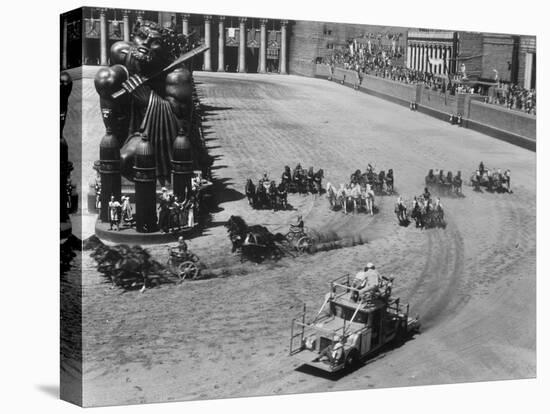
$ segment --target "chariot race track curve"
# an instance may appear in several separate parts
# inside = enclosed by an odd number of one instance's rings
[[[202,234],[188,241],[190,250],[197,254],[215,277],[148,289],[143,293],[110,289],[96,270],[88,252],[82,252],[83,288],[84,404],[97,405],[374,388],[535,377],[536,373],[535,330],[536,182],[535,153],[324,80],[291,76],[209,73],[194,73],[204,112],[204,129],[210,153],[215,157],[213,172],[219,205]],[[306,305],[313,315],[323,302],[329,281],[345,273],[359,271],[367,262],[374,262],[382,274],[395,276],[394,294],[410,304],[412,315],[420,315],[421,333],[399,347],[387,349],[351,373],[334,378],[304,369],[289,354],[290,320]],[[466,179],[482,160],[486,166],[512,170],[512,194],[477,192],[465,185],[463,198],[443,198],[447,228],[423,230],[399,226],[394,213],[395,196],[378,196],[374,202],[380,211],[373,216],[329,211],[327,196],[288,195],[292,209],[282,212],[251,209],[243,192],[247,177],[257,181],[265,171],[278,182],[285,165],[324,168],[326,181],[336,185],[346,182],[355,169],[365,170],[369,161],[377,170],[394,168],[396,191],[407,199],[422,193],[428,168],[461,171]],[[284,232],[300,213],[306,226],[326,241],[347,239],[355,241],[346,247],[256,264],[243,262],[233,253],[223,224],[233,214],[241,215],[248,223],[264,225],[274,232]],[[97,100],[91,79],[80,81],[85,101],[84,153],[82,172],[87,179],[103,132]],[[167,246],[146,246],[160,262],[166,261]]]

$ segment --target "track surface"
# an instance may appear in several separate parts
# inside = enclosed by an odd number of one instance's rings
[[[211,227],[188,244],[212,269],[225,270],[226,277],[152,289],[143,294],[109,290],[98,275],[87,252],[83,254],[84,283],[83,302],[84,360],[84,398],[86,405],[97,405],[337,390],[535,377],[535,153],[474,132],[456,127],[327,81],[289,76],[218,74],[195,74],[199,91],[207,110],[205,128],[211,153],[216,157],[214,173],[220,189],[220,211],[213,215]],[[356,371],[336,380],[295,369],[300,365],[288,355],[289,322],[305,301],[311,313],[317,311],[327,290],[327,282],[345,272],[355,272],[368,261],[373,261],[382,273],[395,275],[395,292],[422,318],[423,332],[397,349],[388,350]],[[398,226],[393,213],[393,197],[377,197],[380,213],[372,217],[329,212],[326,198],[292,196],[288,199],[295,209],[287,212],[251,211],[242,195],[246,178],[258,179],[265,170],[278,181],[284,165],[323,168],[328,182],[343,183],[356,168],[364,170],[369,161],[379,169],[394,168],[396,189],[408,198],[423,191],[423,178],[428,168],[460,169],[466,178],[482,159],[490,167],[511,168],[514,194],[476,193],[466,186],[464,199],[442,199],[449,227],[425,231]],[[222,224],[232,214],[240,214],[249,222],[267,225],[272,231],[284,231],[300,212],[308,227],[324,234],[337,233],[339,237],[362,237],[367,244],[259,265],[242,264],[233,256]],[[91,80],[83,80],[84,112],[84,147],[97,148],[102,129]],[[83,175],[87,176],[96,153],[84,150]],[[160,261],[166,260],[166,246],[150,248]]]

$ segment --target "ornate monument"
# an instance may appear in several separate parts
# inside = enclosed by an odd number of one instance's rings
[[[120,167],[122,176],[134,182],[135,151],[142,137],[137,132],[142,131],[146,134],[155,153],[156,178],[161,185],[171,182],[171,155],[174,139],[181,128],[189,134],[193,136],[193,88],[191,71],[180,64],[194,55],[205,51],[207,47],[201,47],[189,52],[190,44],[186,36],[176,33],[173,29],[160,27],[157,23],[146,21],[137,22],[132,40],[115,42],[111,48],[111,60],[112,66],[100,69],[95,76],[95,86],[100,98],[100,105],[105,125],[120,145]],[[195,167],[201,168],[200,162],[208,162],[207,154],[201,154],[202,148],[198,146]]]
[[[194,168],[207,172],[212,163],[200,134],[200,119],[191,71],[183,64],[194,56],[207,50],[206,45],[190,50],[191,44],[188,37],[177,33],[170,27],[162,27],[152,21],[137,21],[132,39],[114,43],[110,52],[112,66],[101,68],[95,76],[95,86],[100,98],[100,106],[106,133],[100,144],[101,203],[100,219],[103,223],[109,220],[109,201],[112,196],[118,201],[122,194],[122,177],[134,183],[135,219],[137,233],[152,233],[158,230],[156,209],[157,197],[157,184],[164,186],[172,183],[172,175],[174,175],[173,191],[179,195],[189,192]]]

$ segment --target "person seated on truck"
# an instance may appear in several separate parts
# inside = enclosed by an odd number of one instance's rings
[[[344,357],[343,341],[341,337],[335,336],[332,344],[328,346],[320,352],[319,356],[314,359],[313,362],[328,361],[332,365],[338,365],[343,363]]]

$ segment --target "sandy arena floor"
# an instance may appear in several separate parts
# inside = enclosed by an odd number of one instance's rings
[[[216,157],[214,175],[222,187],[220,208],[203,234],[188,243],[212,270],[225,271],[226,277],[157,288],[141,293],[110,290],[96,271],[87,251],[83,253],[84,404],[98,405],[325,391],[535,377],[535,230],[535,153],[449,124],[327,81],[291,76],[196,73],[196,82],[206,110],[205,129],[211,154]],[[421,315],[423,332],[399,348],[385,352],[356,371],[337,380],[295,369],[300,365],[288,353],[290,321],[305,301],[311,313],[317,311],[327,290],[327,282],[343,273],[356,271],[372,260],[383,273],[395,275],[394,292],[411,305],[411,313]],[[324,168],[327,182],[344,183],[355,169],[364,169],[369,161],[378,169],[394,168],[396,190],[407,198],[422,192],[424,176],[430,167],[462,172],[466,179],[482,159],[488,167],[511,168],[513,194],[476,193],[466,186],[464,199],[443,199],[448,228],[423,231],[398,226],[393,210],[394,197],[377,197],[380,213],[372,217],[329,211],[326,197],[289,196],[294,210],[285,212],[252,211],[243,197],[245,178],[258,179],[265,170],[278,181],[284,165]],[[266,225],[273,231],[284,231],[300,212],[309,228],[322,233],[336,232],[340,237],[363,237],[367,244],[258,265],[241,263],[232,253],[223,224],[231,214],[241,214],[247,222]],[[104,133],[92,80],[77,81],[71,99],[82,93],[84,108],[82,175],[85,183],[92,178],[91,164],[98,156],[98,143]],[[89,235],[95,219],[84,211],[83,238]],[[150,248],[161,262],[166,261],[166,245]],[[71,136],[69,124],[65,136]]]

